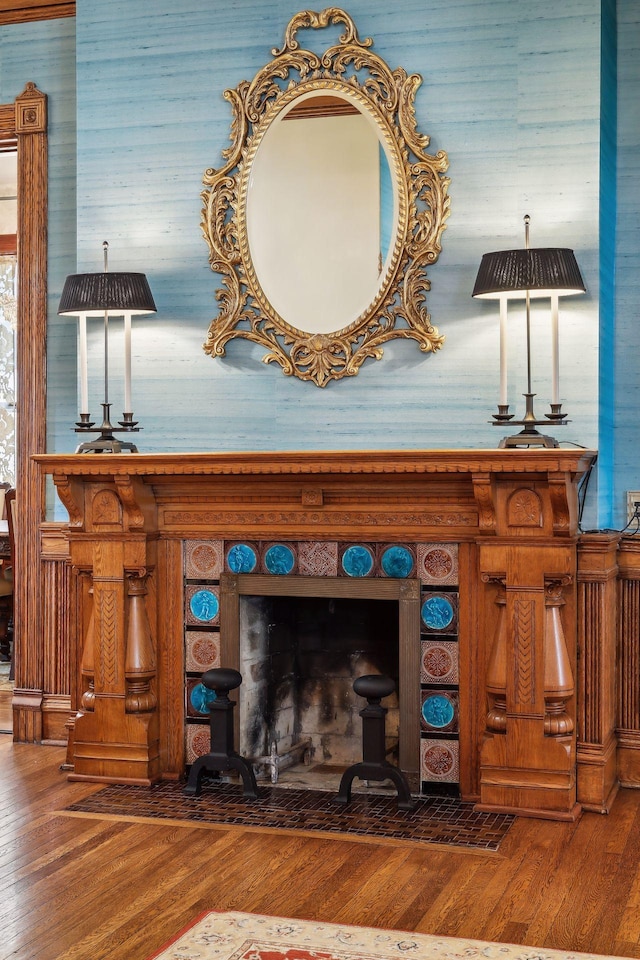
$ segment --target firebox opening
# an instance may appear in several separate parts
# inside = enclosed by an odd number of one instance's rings
[[[260,776],[260,759],[272,757],[272,763],[264,765],[264,777],[273,772],[273,756],[281,769],[302,762],[303,754],[315,773],[318,766],[335,775],[362,759],[362,721],[359,714],[366,702],[352,691],[354,679],[375,672],[393,677],[397,692],[385,700],[387,757],[393,764],[398,762],[399,728],[399,608],[396,600],[281,596],[241,596],[240,601],[240,660],[243,682],[240,699],[240,752],[255,761]]]

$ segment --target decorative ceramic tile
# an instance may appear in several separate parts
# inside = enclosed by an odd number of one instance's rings
[[[457,593],[423,592],[421,599],[420,615],[421,619],[421,632],[426,633],[431,633],[455,635],[458,629],[458,597]]]
[[[208,703],[216,699],[216,695],[214,691],[209,689],[203,685],[199,679],[187,678],[185,686],[186,708],[186,713],[188,717],[197,718],[209,718],[209,712]]]
[[[362,544],[353,544],[345,546],[341,553],[340,560],[340,572],[354,578],[361,578],[370,576],[374,570],[375,557],[373,551],[369,546]]]
[[[191,764],[201,756],[206,755],[210,750],[210,729],[209,725],[197,724],[186,724],[186,761],[187,765]]]
[[[459,779],[459,742],[451,740],[434,740],[425,738],[420,741],[421,767],[421,779],[425,781],[457,783]]]
[[[458,585],[458,545],[451,543],[443,544],[435,543],[417,544],[417,566],[418,576],[423,583],[429,584]]]
[[[185,634],[185,668],[187,672],[196,673],[202,673],[207,670],[220,667],[220,633],[188,630]]]
[[[204,625],[213,626],[219,624],[220,605],[219,598],[219,588],[215,586],[209,586],[187,585],[185,589],[185,621],[187,625]]]
[[[422,690],[421,695],[421,726],[424,731],[431,732],[442,732],[453,733],[458,731],[459,721],[459,693],[454,690]]]
[[[293,544],[278,542],[265,545],[262,561],[262,566],[265,573],[276,575],[289,575],[297,573],[297,546]]]
[[[388,577],[400,579],[408,578],[414,573],[416,562],[414,553],[412,549],[406,545],[402,544],[384,546],[380,556],[380,569],[383,575]]]
[[[327,542],[319,541],[300,541],[298,545],[298,571],[301,576],[338,576],[338,544],[334,541]]]
[[[227,570],[232,573],[251,573],[255,571],[258,565],[259,555],[259,551],[256,543],[240,542],[235,543],[227,543],[225,546],[225,565]]]
[[[459,647],[458,642],[434,640],[421,640],[421,683],[436,683],[457,684],[459,680]]]
[[[185,541],[184,545],[185,561],[185,577],[188,579],[215,580],[219,579],[223,569],[224,555],[222,540],[214,541]]]

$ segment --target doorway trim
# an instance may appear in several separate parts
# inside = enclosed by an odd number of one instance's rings
[[[15,544],[14,637],[15,685],[13,703],[13,740],[36,741],[42,738],[43,639],[40,594],[40,524],[44,510],[44,484],[30,456],[46,451],[47,239],[48,211],[48,164],[47,97],[30,81],[13,103],[0,105],[0,140],[17,142],[18,184],[18,320],[16,362],[18,373],[16,431],[16,511],[18,519]]]

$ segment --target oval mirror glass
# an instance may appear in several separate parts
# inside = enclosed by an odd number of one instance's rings
[[[392,253],[398,228],[397,191],[382,135],[376,120],[347,96],[311,93],[298,97],[277,115],[266,130],[254,157],[246,200],[246,222],[249,250],[255,274],[266,298],[285,324],[310,334],[327,333],[345,328],[358,319],[378,294]]]

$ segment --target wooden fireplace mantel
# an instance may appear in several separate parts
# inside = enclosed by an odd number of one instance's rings
[[[183,717],[184,540],[289,540],[448,543],[458,544],[460,604],[460,783],[463,796],[478,800],[484,808],[565,819],[576,817],[576,597],[578,485],[596,456],[586,449],[513,449],[508,450],[283,452],[274,453],[37,455],[40,473],[51,475],[68,514],[69,559],[76,585],[72,630],[76,644],[72,699],[76,714],[70,736],[69,758],[73,779],[148,783],[163,777],[181,777],[185,766]]]

